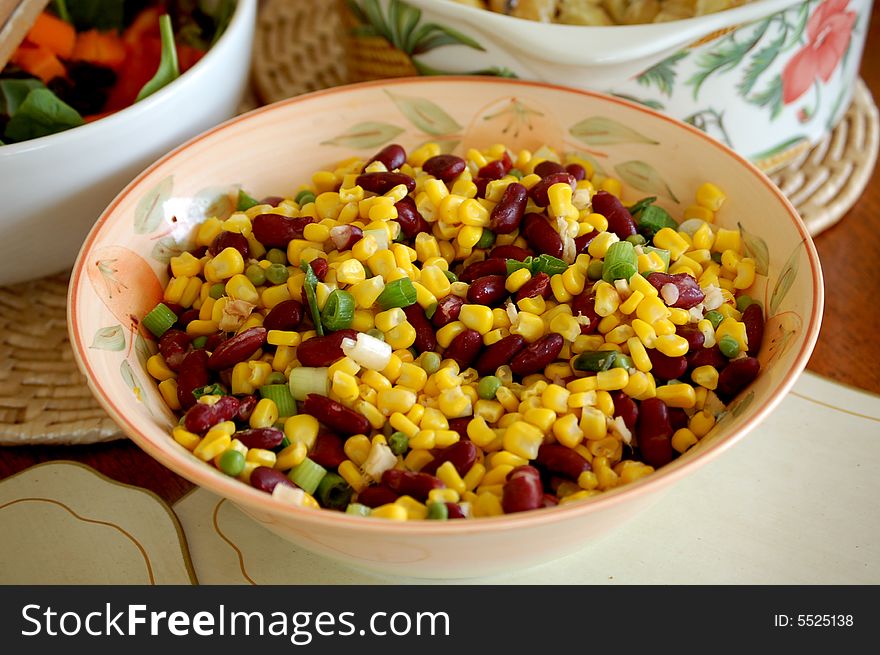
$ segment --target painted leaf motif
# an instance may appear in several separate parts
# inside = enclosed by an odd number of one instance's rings
[[[463,128],[441,107],[428,99],[411,96],[400,95],[385,91],[407,119],[423,132],[433,135],[451,134],[459,131]]]
[[[657,195],[664,195],[670,198],[675,202],[680,204],[679,200],[660,174],[648,163],[638,160],[632,160],[615,165],[615,171],[622,180],[631,186],[641,191]]]
[[[741,223],[737,223],[741,233],[747,256],[755,260],[756,264],[756,272],[760,275],[767,275],[769,267],[769,249],[764,239],[759,236],[749,233]]]
[[[125,339],[123,327],[120,324],[99,329],[95,334],[90,348],[111,351],[122,351],[125,347]]]
[[[228,219],[235,210],[237,199],[238,187],[211,187],[200,190],[193,198],[188,211],[189,218],[195,222],[201,222],[208,218],[213,217],[223,220]]]
[[[402,128],[387,123],[367,121],[354,125],[345,132],[336,136],[332,139],[322,142],[322,145],[332,145],[356,149],[374,148],[390,141],[403,132]]]
[[[138,360],[142,367],[146,368],[147,361],[158,349],[154,343],[145,339],[141,334],[137,334],[135,341],[135,350]]]
[[[179,243],[172,237],[164,237],[155,244],[151,251],[151,257],[156,260],[164,264],[168,264],[171,258],[181,255],[187,249],[185,245]]]
[[[610,118],[596,116],[582,120],[571,127],[569,131],[572,136],[589,146],[594,146],[623,143],[644,143],[656,145],[658,142]]]
[[[173,187],[173,176],[169,176],[157,184],[153,189],[140,199],[135,209],[134,222],[134,231],[138,234],[149,234],[155,231],[160,225],[164,217],[164,203],[170,198]]]
[[[755,392],[752,390],[738,401],[730,411],[730,412],[735,419],[740,416],[751,404],[755,396]]]
[[[795,248],[782,270],[771,295],[769,306],[770,306],[770,315],[775,315],[778,309],[791,287],[798,273],[800,257],[800,253],[804,242],[800,242]]]
[[[141,388],[139,385],[131,366],[127,360],[122,360],[120,367],[120,373],[124,382],[132,391],[138,400],[142,401]]]

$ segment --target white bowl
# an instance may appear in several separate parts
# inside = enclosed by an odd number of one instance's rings
[[[170,149],[198,133],[234,115],[246,88],[255,23],[256,0],[238,0],[238,6],[224,34],[199,62],[177,80],[148,98],[108,117],[64,132],[16,144],[0,146],[0,280],[0,284],[9,284],[50,274],[70,267],[88,231],[114,196],[145,166]]]

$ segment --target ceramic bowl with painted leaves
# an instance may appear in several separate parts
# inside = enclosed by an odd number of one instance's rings
[[[193,139],[149,167],[114,200],[88,236],[74,270],[69,293],[70,337],[76,357],[101,405],[139,446],[173,471],[235,503],[256,520],[301,547],[363,567],[407,575],[451,578],[491,573],[550,560],[580,548],[648,506],[670,486],[720,455],[771,412],[804,368],[817,336],[823,304],[822,278],[816,252],[802,221],[776,187],[746,160],[697,129],[630,102],[599,94],[536,83],[467,77],[402,79],[343,87],[289,99],[232,120]],[[558,153],[575,153],[594,170],[594,183],[610,177],[620,181],[626,204],[650,195],[673,216],[682,217],[702,182],[713,181],[728,197],[713,219],[719,227],[740,229],[743,250],[756,264],[757,280],[747,292],[766,309],[760,376],[729,404],[713,430],[683,455],[648,476],[579,501],[522,513],[452,521],[393,521],[290,505],[231,477],[194,455],[169,436],[179,419],[168,409],[145,365],[157,347],[138,322],[162,299],[170,255],[194,247],[194,231],[210,215],[224,220],[233,211],[240,188],[257,197],[294,197],[301,185],[311,185],[314,171],[334,169],[338,162],[355,157],[365,161],[390,142],[411,151],[429,140],[457,155],[503,142],[513,153],[550,146]]]

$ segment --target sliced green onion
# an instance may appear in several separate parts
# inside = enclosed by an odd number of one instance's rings
[[[430,320],[436,312],[439,304],[435,302],[430,304],[428,308],[425,311],[426,318]]]
[[[547,254],[542,254],[533,259],[531,269],[533,274],[543,272],[550,276],[563,273],[567,270],[568,264],[563,260]]]
[[[602,279],[612,284],[615,280],[624,279],[628,282],[638,271],[638,261],[633,244],[626,241],[619,241],[612,244],[608,249],[604,259]]]
[[[713,329],[717,329],[717,328],[723,320],[723,315],[719,312],[715,310],[711,310],[705,314],[704,318],[709,320],[712,325]]]
[[[221,385],[217,383],[204,386],[194,389],[192,393],[195,399],[197,399],[207,395],[219,395],[217,396],[227,395],[226,389]]]
[[[343,353],[363,367],[372,370],[381,371],[388,366],[392,353],[392,349],[390,345],[365,333],[358,333],[355,341],[344,337],[341,345]]]
[[[259,204],[259,201],[254,198],[240,188],[238,195],[236,209],[236,211],[243,212]]]
[[[644,245],[646,241],[645,237],[640,234],[635,234],[637,235],[632,235],[628,236],[625,240],[630,243],[631,243],[635,246]]]
[[[365,505],[358,503],[350,503],[344,512],[347,514],[366,517],[370,515],[371,509]]]
[[[326,469],[307,457],[299,464],[291,469],[287,475],[290,480],[304,491],[310,494],[314,493],[320,483],[327,473]]]
[[[331,331],[336,331],[349,328],[353,320],[355,308],[355,301],[353,295],[347,291],[336,289],[331,292],[327,299],[321,314],[321,321],[325,328]]]
[[[428,505],[428,510],[427,519],[432,520],[448,520],[448,509],[445,503],[441,502],[433,502]]]
[[[394,281],[387,284],[377,300],[378,305],[384,310],[407,307],[416,303],[417,295],[415,288],[412,283],[408,278],[402,278]]]
[[[260,397],[273,400],[277,408],[279,417],[286,417],[295,415],[297,412],[295,401],[288,384],[265,384],[259,388]]]
[[[671,258],[670,257],[670,253],[668,250],[654,247],[652,246],[642,246],[644,254],[648,254],[654,252],[659,256],[664,263],[664,273],[669,267]]]
[[[281,444],[280,442],[279,446],[275,449],[277,453],[291,445],[289,438],[285,435],[282,439]],[[283,429],[283,422],[279,422],[282,426],[278,429]]]
[[[295,202],[301,207],[306,204],[315,202],[316,196],[312,191],[308,190],[303,190],[298,193],[295,198]]]
[[[514,176],[517,180],[522,179],[523,175],[522,171],[516,168],[512,168],[508,171],[508,175]]]
[[[212,285],[209,289],[209,297],[215,300],[219,299],[225,295],[225,285],[222,283],[217,283]]]
[[[530,256],[521,261],[513,259],[506,259],[507,274],[508,276],[518,270],[525,268],[531,271],[532,269],[532,257]]]
[[[651,240],[658,231],[664,228],[670,228],[675,230],[678,228],[678,224],[665,210],[658,206],[654,205],[650,205],[642,210],[639,217],[638,226],[638,230],[646,239]]]
[[[729,359],[737,357],[740,353],[740,347],[738,341],[730,335],[724,335],[718,342],[719,349],[722,354]]]
[[[272,263],[265,271],[265,277],[268,282],[274,285],[284,284],[286,282],[290,275],[288,268],[284,264],[278,263]]]
[[[303,286],[305,290],[308,303],[317,335],[324,336],[320,313],[317,302],[316,291],[318,280],[310,264],[303,260],[301,262],[301,268],[305,273],[305,278]]]
[[[595,259],[589,262],[587,271],[587,275],[588,279],[595,281],[602,279],[603,269],[604,265],[602,261],[597,259]]]
[[[635,368],[634,362],[628,355],[618,352],[615,357],[612,366],[614,368],[622,368],[627,370],[631,370]]]
[[[394,455],[402,455],[407,451],[409,447],[408,443],[409,439],[407,435],[400,431],[392,433],[388,439],[388,445]]]
[[[452,272],[447,270],[443,270],[443,272],[445,276],[451,284],[452,283],[459,281],[458,280],[457,276]]]
[[[280,249],[276,248],[272,248],[266,253],[265,258],[273,264],[285,264],[288,262],[286,252]]]
[[[196,349],[204,348],[207,342],[207,336],[203,336],[196,337],[196,338],[192,340],[192,346]]]
[[[573,362],[572,367],[577,370],[591,371],[596,372],[609,370],[613,365],[619,352],[612,350],[606,351],[595,351],[585,352],[577,356]]]
[[[177,316],[172,310],[162,303],[158,303],[143,319],[143,325],[155,336],[159,338],[177,322]]]
[[[282,384],[286,385],[288,381],[284,373],[277,371],[272,371],[266,378],[263,384],[265,385]]]
[[[653,204],[657,199],[656,197],[647,197],[638,201],[633,205],[627,208],[627,209],[634,218],[638,219],[638,215],[645,209],[649,206]]]
[[[222,453],[218,463],[220,470],[224,473],[232,477],[236,477],[244,470],[246,461],[244,455],[240,452],[233,449],[229,449]]]
[[[363,262],[361,262],[361,264],[364,270],[366,279],[368,279],[374,277],[374,276],[371,270],[367,264]]]
[[[309,393],[314,393],[325,396],[329,395],[330,383],[328,375],[328,368],[324,367],[297,367],[291,370],[289,380],[289,389],[294,399],[303,401]]]
[[[497,391],[502,384],[500,379],[494,375],[489,375],[482,378],[478,383],[477,392],[480,398],[484,400],[491,400],[495,399]]]
[[[496,238],[495,234],[487,228],[483,228],[480,238],[475,246],[477,248],[481,248],[486,249],[491,247],[494,245]]]
[[[347,507],[353,494],[353,489],[342,477],[335,473],[328,472],[323,477],[317,486],[316,497],[321,506],[330,509],[342,510]]]

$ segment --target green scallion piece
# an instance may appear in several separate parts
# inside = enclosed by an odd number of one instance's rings
[[[429,520],[448,520],[448,509],[445,503],[441,502],[433,502],[428,505],[428,513],[426,518]]]
[[[411,280],[407,278],[402,278],[394,281],[387,284],[377,300],[377,304],[384,310],[407,307],[414,304],[417,298],[417,294]]]
[[[259,204],[259,201],[251,196],[246,192],[240,188],[238,195],[236,207],[236,211],[243,212]]]
[[[327,472],[320,481],[316,490],[316,498],[321,506],[329,509],[342,510],[348,506],[353,493],[353,489],[342,477],[335,473],[331,472]]]
[[[444,270],[443,271],[443,272],[445,276],[451,284],[452,283],[459,281],[458,280],[457,276],[452,271]]]
[[[651,240],[657,232],[663,228],[670,228],[675,230],[678,228],[678,224],[665,210],[658,206],[653,205],[644,208],[640,213],[638,221],[638,230],[646,239]]]
[[[301,268],[305,274],[305,278],[303,287],[305,290],[308,303],[316,332],[318,336],[324,336],[323,327],[321,321],[321,317],[317,302],[316,291],[318,280],[310,264],[304,260],[301,260]],[[413,294],[415,292],[413,287]]]
[[[306,204],[315,202],[316,196],[312,191],[308,190],[303,190],[298,193],[295,198],[295,202],[301,207]]]
[[[604,259],[603,272],[602,277],[604,281],[611,283],[619,279],[624,279],[628,282],[638,271],[638,261],[633,244],[626,241],[619,241],[612,244],[608,249]]]
[[[163,303],[158,303],[143,319],[143,325],[155,336],[159,338],[177,322],[177,315]]]
[[[304,401],[308,394],[313,393],[325,396],[329,395],[330,381],[328,375],[328,369],[325,367],[297,367],[291,370],[289,380],[289,386],[291,393],[296,400]]]
[[[439,304],[435,302],[430,305],[425,311],[426,318],[430,320],[436,312]]]
[[[368,506],[358,503],[350,503],[344,512],[347,514],[366,517],[370,515],[371,510]]]
[[[349,328],[353,320],[355,308],[355,301],[353,295],[347,291],[336,289],[331,292],[326,301],[324,308],[321,313],[321,321],[325,328],[331,331],[336,331]]]
[[[533,259],[531,266],[532,275],[542,272],[550,276],[563,273],[567,270],[568,264],[563,260],[547,254],[543,254]]]
[[[646,241],[645,237],[640,234],[635,234],[637,235],[632,235],[628,236],[625,240],[630,243],[631,243],[635,246],[644,245]]]
[[[388,439],[388,445],[394,455],[403,455],[407,451],[409,447],[408,443],[409,439],[407,435],[401,431],[393,432]]]
[[[644,254],[648,254],[652,252],[656,253],[661,259],[664,263],[664,272],[669,268],[671,259],[669,250],[658,248],[651,246],[642,246]]]
[[[487,228],[483,228],[480,238],[475,246],[477,248],[487,249],[493,246],[496,239],[496,235],[492,231]]]
[[[283,372],[273,371],[266,378],[263,384],[265,385],[282,384],[286,385],[288,381],[286,377]]]
[[[280,444],[274,451],[279,452],[285,448],[291,445],[291,443],[288,437],[284,436]],[[280,429],[284,430],[283,429],[283,421]]]
[[[633,361],[628,355],[618,352],[615,357],[612,366],[614,368],[622,368],[628,371],[636,368]]]
[[[203,336],[196,337],[196,338],[192,340],[192,344],[195,349],[204,348],[207,342],[207,336]]]
[[[208,385],[194,389],[192,393],[194,398],[198,399],[207,395],[227,395],[226,389],[221,385],[215,382],[214,384]]]
[[[618,351],[609,350],[607,351],[593,351],[581,353],[574,361],[572,365],[574,369],[578,370],[591,371],[596,372],[609,370],[613,365],[618,355]]]
[[[292,468],[288,474],[288,478],[295,484],[309,494],[313,494],[324,477],[327,473],[326,469],[307,457],[298,465]]]
[[[509,276],[516,271],[524,268],[532,270],[532,262],[533,258],[530,256],[521,261],[513,259],[506,259],[507,275]]]
[[[641,212],[649,206],[653,204],[657,199],[656,197],[647,197],[638,201],[633,205],[627,208],[627,209],[633,217],[638,220],[638,217]]]
[[[277,408],[279,417],[287,417],[297,414],[296,404],[288,384],[265,384],[259,388],[260,397],[273,400]]]
[[[522,171],[516,168],[512,168],[508,171],[508,175],[510,175],[516,178],[517,180],[522,179],[523,175]]]

